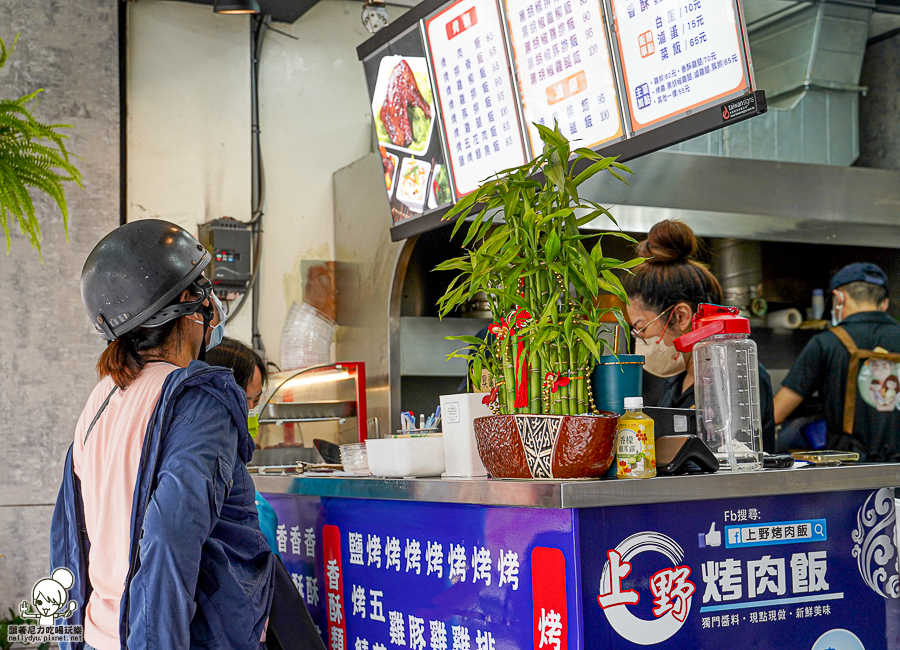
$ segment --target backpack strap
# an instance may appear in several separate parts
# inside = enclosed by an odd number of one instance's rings
[[[83,445],[86,444],[87,440],[98,420],[109,404],[110,400],[117,390],[118,386],[114,386],[113,388],[99,408],[87,430],[84,436]]]
[[[843,422],[843,431],[849,435],[853,435],[856,405],[857,389],[857,382],[859,370],[860,352],[855,343],[843,327],[839,326],[830,330],[846,348],[850,356],[845,388]]]

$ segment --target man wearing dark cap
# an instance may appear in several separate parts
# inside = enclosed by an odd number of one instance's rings
[[[855,263],[842,268],[832,279],[829,287],[832,297],[832,329],[816,336],[807,344],[774,398],[775,421],[780,424],[807,398],[818,392],[824,404],[828,430],[827,448],[832,449],[858,451],[862,461],[900,461],[900,353],[900,326],[888,313],[888,284],[886,275],[876,264]]]

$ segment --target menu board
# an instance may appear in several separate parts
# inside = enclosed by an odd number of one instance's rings
[[[365,60],[364,65],[370,96],[372,113],[382,161],[386,191],[390,204],[393,223],[398,223],[417,216],[426,211],[450,204],[453,200],[438,129],[439,116],[434,99],[424,47],[419,30],[414,27]]]
[[[611,0],[616,27],[616,33],[631,116],[632,130],[637,131],[667,119],[749,89],[741,55],[742,43],[737,17],[732,0]]]
[[[623,135],[612,63],[607,43],[602,8],[599,0],[505,0],[506,9],[525,120],[529,127],[532,155],[537,156],[542,150],[542,142],[534,122],[552,128],[557,122],[562,133],[571,140],[580,140],[578,146],[592,147]]]
[[[424,22],[448,150],[447,154],[456,195],[460,197],[476,190],[483,180],[500,171],[526,162],[513,85],[508,64],[499,10],[494,0],[459,0],[446,7]]]

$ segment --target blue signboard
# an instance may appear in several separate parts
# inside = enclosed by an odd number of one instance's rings
[[[266,495],[279,517],[277,540],[282,558],[304,598],[330,650],[521,650],[658,647],[697,650],[780,648],[819,650],[900,650],[900,579],[897,562],[893,490],[884,490],[688,502],[569,510]]]
[[[586,637],[599,647],[634,648],[653,645],[690,649],[797,648],[871,650],[900,647],[900,619],[893,490],[878,490],[693,502],[674,508],[669,504],[584,510],[580,517],[581,564]]]
[[[322,499],[289,495],[266,495],[279,517],[279,530],[286,544],[280,548],[285,565],[304,594],[314,618],[331,649],[378,650],[389,648],[448,650],[494,650],[538,647],[543,633],[544,648],[578,648],[578,634],[568,632],[580,629],[574,511],[348,499]],[[308,531],[315,535],[313,558],[303,542]],[[292,548],[291,539],[301,539]]]

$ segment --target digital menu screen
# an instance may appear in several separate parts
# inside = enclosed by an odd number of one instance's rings
[[[743,50],[738,18],[731,0],[611,0],[616,27],[616,34],[631,117],[632,129],[636,132],[668,119],[750,89],[741,54]]]
[[[512,79],[509,68],[499,9],[493,0],[460,0],[446,7],[424,22],[430,56],[435,78],[437,99],[441,109],[453,184],[458,198],[477,190],[483,180],[500,171],[526,162]]]
[[[385,185],[394,224],[419,216],[425,212],[453,202],[439,131],[439,118],[429,74],[428,65],[420,32],[416,26],[366,59],[364,65],[370,96],[372,113],[383,166]]]
[[[599,0],[505,0],[506,10],[523,106],[524,118],[529,128],[532,157],[542,151],[542,142],[534,122],[552,128],[557,122],[562,133],[571,140],[579,140],[578,146],[593,147],[622,135],[622,131],[613,67],[607,43],[602,10]]]

